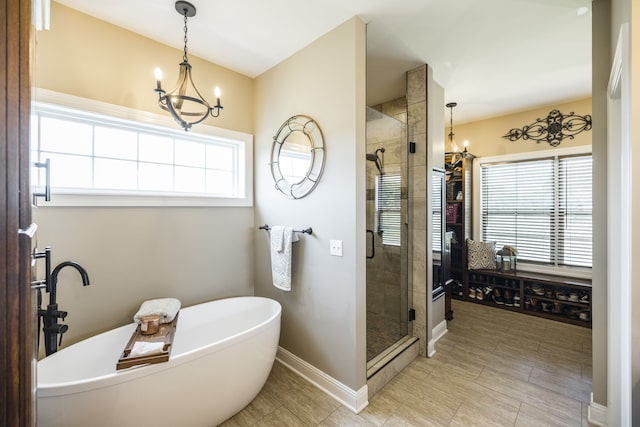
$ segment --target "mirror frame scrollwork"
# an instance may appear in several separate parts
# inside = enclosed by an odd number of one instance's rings
[[[290,199],[299,199],[305,197],[314,190],[318,183],[324,169],[325,157],[325,151],[323,134],[317,122],[311,117],[304,115],[295,115],[286,120],[279,129],[273,139],[270,163],[271,173],[277,190]],[[282,148],[287,139],[297,133],[302,133],[307,139],[310,145],[310,157],[309,166],[304,177],[300,181],[293,183],[288,181],[283,175],[280,168],[280,156]]]

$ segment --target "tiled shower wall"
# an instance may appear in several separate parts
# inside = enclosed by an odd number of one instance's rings
[[[427,298],[431,296],[427,289],[427,205],[427,92],[427,64],[406,73],[407,84],[406,97],[401,98],[372,107],[385,114],[404,122],[407,135],[403,137],[404,154],[408,149],[408,140],[416,143],[416,153],[400,156],[409,164],[404,170],[408,172],[408,184],[403,202],[407,204],[408,224],[408,260],[401,264],[401,274],[408,274],[408,290],[403,297],[409,298],[408,307],[416,309],[416,320],[409,323],[408,334],[419,338],[419,355],[426,357],[428,340],[427,325]],[[369,282],[372,272],[367,269],[367,306],[369,311]],[[381,297],[374,294],[372,298],[379,309]],[[372,152],[369,147],[366,152]]]
[[[419,338],[419,352],[421,356],[427,356],[427,345],[429,338],[427,331],[427,298],[431,299],[430,292],[427,288],[428,277],[427,260],[427,181],[428,174],[427,159],[428,151],[427,140],[427,64],[407,72],[407,88],[406,92],[408,112],[407,116],[408,124],[407,128],[409,141],[415,142],[416,152],[409,155],[409,177],[410,185],[408,190],[409,200],[409,269],[410,275],[409,290],[412,300],[413,307],[416,311],[416,318],[412,326],[412,334]]]

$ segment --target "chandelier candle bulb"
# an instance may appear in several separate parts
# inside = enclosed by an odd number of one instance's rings
[[[157,83],[157,89],[161,90],[161,81],[163,76],[162,73],[161,69],[158,67],[156,67],[154,71],[154,75]]]
[[[220,89],[217,85],[214,89],[214,96],[215,94],[217,105],[216,103],[216,108],[222,108],[220,101],[221,94],[221,90]]]

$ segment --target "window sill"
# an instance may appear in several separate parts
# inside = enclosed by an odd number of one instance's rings
[[[170,196],[155,194],[100,193],[84,193],[52,193],[51,197],[51,201],[47,202],[42,199],[38,199],[37,204],[38,208],[55,207],[253,207],[253,201],[248,198],[233,198],[211,197],[198,195]]]
[[[517,262],[517,271],[552,275],[570,278],[592,280],[592,269],[588,268],[553,267],[549,266],[542,266],[533,264],[529,264],[522,262]]]

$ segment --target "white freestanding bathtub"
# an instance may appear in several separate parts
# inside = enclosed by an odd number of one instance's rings
[[[209,302],[185,308],[180,311],[172,352],[168,362],[116,371],[117,361],[136,327],[133,323],[95,336],[63,349],[37,363],[37,427],[89,427],[204,426],[215,426],[232,416],[251,402],[264,385],[274,362],[280,331],[281,305],[274,300],[257,297],[238,297]]]

